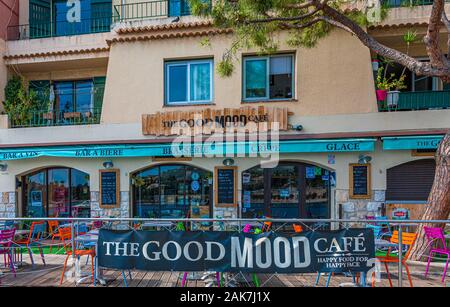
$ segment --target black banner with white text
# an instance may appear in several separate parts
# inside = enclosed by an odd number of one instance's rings
[[[99,234],[98,249],[98,259],[100,267],[119,269],[132,269],[152,271],[214,271],[223,272],[286,273],[339,272],[367,272],[373,265],[373,260],[375,252],[373,231],[369,229],[352,229],[332,231],[310,231],[299,233],[277,233],[271,232],[258,234],[218,231],[141,231],[132,230],[125,231],[101,229]]]

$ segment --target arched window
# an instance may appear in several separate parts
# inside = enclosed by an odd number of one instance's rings
[[[23,176],[21,181],[24,183],[23,190],[24,199],[22,212],[24,216],[37,217],[90,217],[90,200],[89,175],[76,169],[61,167],[42,169]]]
[[[283,162],[274,168],[263,168],[256,166],[247,170],[242,173],[242,217],[247,218],[255,218],[265,216],[269,216],[273,218],[330,218],[330,185],[332,173],[327,170],[317,166],[301,163],[293,163]]]
[[[154,218],[159,217],[168,218],[193,217],[191,218],[210,217],[211,213],[212,197],[212,172],[188,165],[178,164],[170,164],[154,166],[135,173],[132,177],[133,213],[135,217]]]

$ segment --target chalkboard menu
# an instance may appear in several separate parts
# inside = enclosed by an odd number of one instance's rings
[[[350,164],[350,198],[370,198],[371,194],[371,171],[370,164]]]
[[[215,202],[216,206],[235,206],[237,198],[237,167],[233,166],[228,167],[215,167]]]
[[[120,173],[118,169],[109,169],[105,170],[100,170],[100,207],[118,207],[120,204]]]

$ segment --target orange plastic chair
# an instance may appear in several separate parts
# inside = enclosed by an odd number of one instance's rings
[[[295,233],[299,233],[303,232],[303,228],[302,226],[297,224],[294,224],[292,225]]]
[[[66,257],[63,268],[60,281],[60,285],[63,283],[64,275],[67,266],[67,262],[69,258],[74,253],[76,257],[87,256],[91,256],[91,264],[92,282],[94,282],[94,272],[95,268],[94,261],[95,256],[96,256],[94,248],[90,249],[82,249],[80,250],[75,247],[75,251],[72,250],[71,240],[72,238],[71,227],[65,227],[63,228],[59,228],[60,237],[63,243],[64,249],[66,253]]]
[[[413,246],[417,238],[417,233],[412,233],[402,232],[402,245],[408,246],[408,250],[406,252],[402,257],[402,263],[406,270],[409,282],[411,287],[413,287],[413,285],[408,265],[406,263],[408,259],[411,252]],[[397,254],[391,255],[391,248],[389,248],[386,255],[377,257],[380,261],[380,262],[385,264],[385,266],[387,273],[389,282],[391,287],[393,287],[392,281],[390,275],[388,267],[388,263],[399,263],[399,258]],[[392,236],[390,240],[391,243],[398,244],[399,240],[398,231],[394,231]]]
[[[50,252],[52,252],[52,248],[55,240],[56,239],[61,243],[57,244],[60,245],[62,242],[59,231],[58,230],[59,226],[59,222],[57,221],[48,221],[49,228],[49,232],[52,237],[50,249]]]
[[[18,240],[14,241],[14,245],[18,247],[17,251],[20,255],[20,259],[22,259],[22,254],[21,249],[25,247],[28,251],[33,268],[34,266],[33,254],[30,248],[34,247],[34,246],[38,248],[40,253],[43,264],[45,265],[45,261],[44,254],[42,248],[42,241],[44,238],[44,234],[46,227],[46,221],[31,222],[30,230],[29,234],[25,237]]]
[[[265,221],[267,222],[264,222],[261,230],[263,231],[261,232],[269,232],[271,228],[272,224],[273,223],[269,221]]]

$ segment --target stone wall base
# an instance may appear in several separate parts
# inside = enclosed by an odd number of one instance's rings
[[[5,218],[12,218],[16,217],[16,201],[15,192],[3,192],[0,204],[0,217]]]
[[[369,216],[382,216],[382,209],[385,202],[385,190],[374,190],[370,199],[351,199],[349,196],[349,190],[336,190],[336,201],[337,207],[342,206],[341,214],[340,218],[352,220],[365,219]],[[356,223],[348,223],[352,226],[362,226],[361,223],[354,222]]]

